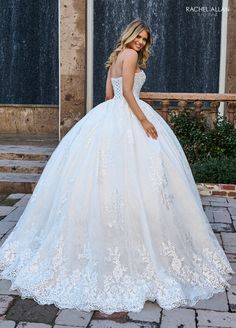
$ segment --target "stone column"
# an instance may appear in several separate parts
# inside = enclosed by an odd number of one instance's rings
[[[68,132],[73,125],[85,115],[86,111],[86,9],[86,0],[61,0],[60,3],[60,85],[60,94],[61,98],[60,105],[60,132],[61,138]]]

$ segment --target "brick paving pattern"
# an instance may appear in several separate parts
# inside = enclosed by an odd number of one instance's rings
[[[227,291],[214,295],[211,299],[200,301],[193,307],[183,307],[169,311],[165,311],[156,304],[149,301],[146,302],[143,310],[139,313],[133,312],[118,312],[108,315],[98,311],[87,312],[67,309],[59,310],[55,305],[40,305],[31,299],[21,299],[17,291],[9,291],[10,281],[6,280],[0,280],[0,328],[73,328],[77,327],[84,328],[117,328],[121,327],[134,328],[205,328],[209,327],[222,328],[236,328],[236,273],[229,283],[233,286]],[[236,271],[236,199],[224,197],[211,197],[202,197],[202,203],[207,216],[212,227],[218,239],[231,263],[233,270]],[[11,232],[30,198],[32,194],[17,193],[19,194],[0,195],[0,246]]]

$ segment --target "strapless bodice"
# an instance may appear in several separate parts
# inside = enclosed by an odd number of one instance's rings
[[[133,92],[134,96],[139,97],[140,92],[143,85],[146,79],[146,75],[144,71],[142,70],[140,71],[135,73],[134,80],[133,88]],[[121,76],[119,77],[112,77],[111,80],[113,86],[114,94],[114,98],[122,98],[123,96],[123,90],[122,85],[123,77]]]

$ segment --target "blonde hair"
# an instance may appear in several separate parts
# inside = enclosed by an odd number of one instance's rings
[[[146,67],[146,63],[150,54],[150,46],[152,41],[151,34],[150,30],[146,23],[138,19],[136,19],[129,23],[128,25],[122,33],[119,39],[118,40],[115,48],[109,57],[105,64],[105,68],[109,68],[116,59],[121,50],[129,43],[133,41],[138,35],[141,31],[145,30],[148,34],[147,41],[145,45],[138,53],[138,65],[141,69]]]

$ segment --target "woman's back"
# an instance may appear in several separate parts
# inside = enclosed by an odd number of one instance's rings
[[[124,58],[130,55],[130,53],[129,49],[128,49],[124,48],[126,49],[121,50],[113,64],[111,65],[110,70],[110,76],[113,78],[122,76],[122,71]],[[138,65],[137,64],[136,71],[137,72],[141,71],[140,70]]]

